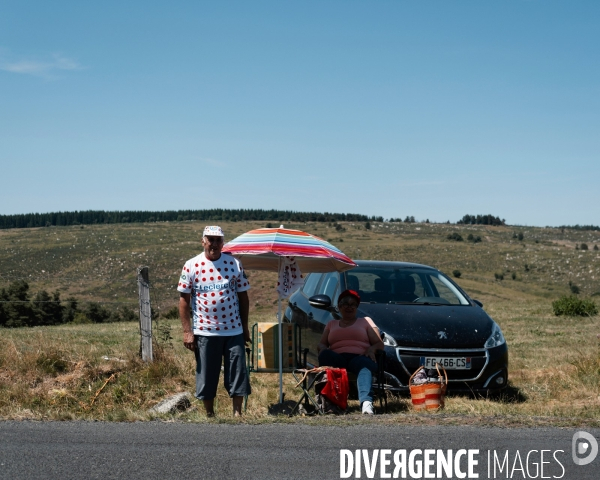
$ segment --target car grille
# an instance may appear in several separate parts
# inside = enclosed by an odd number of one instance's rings
[[[464,370],[451,370],[447,369],[447,373],[449,382],[468,381],[473,381],[478,379],[482,374],[489,361],[488,351],[484,349],[467,349],[463,350],[457,349],[422,349],[398,347],[396,350],[397,357],[405,371],[410,377],[420,366],[421,357],[471,357],[471,368]]]

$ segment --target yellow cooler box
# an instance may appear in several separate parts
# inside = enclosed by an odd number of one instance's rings
[[[262,322],[253,324],[252,330],[254,342],[253,345],[253,358],[251,362],[251,369],[256,371],[271,372],[279,372],[279,342],[278,338],[279,330],[279,324],[276,322]],[[282,343],[283,347],[283,370],[291,371],[296,367],[295,362],[296,343],[297,339],[296,330],[296,324],[290,323],[284,323],[281,325],[283,333]]]

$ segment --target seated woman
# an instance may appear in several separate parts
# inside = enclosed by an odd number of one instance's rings
[[[373,414],[372,375],[377,372],[375,353],[378,349],[383,350],[385,346],[375,329],[371,319],[355,317],[360,300],[358,293],[352,290],[346,290],[338,297],[338,308],[342,316],[340,320],[331,320],[326,326],[318,346],[319,358],[319,365],[345,369],[357,375],[357,388],[363,414]]]

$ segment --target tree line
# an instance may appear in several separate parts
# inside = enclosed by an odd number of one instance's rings
[[[122,306],[116,310],[110,310],[96,302],[87,302],[85,306],[81,306],[77,299],[70,297],[63,302],[58,291],[50,294],[43,289],[31,296],[29,284],[23,280],[18,280],[10,283],[8,287],[0,289],[0,327],[26,327],[55,325],[67,323],[105,323],[138,320],[132,308]]]
[[[463,216],[463,218],[457,222],[457,224],[472,225],[487,225],[498,226],[505,225],[505,219],[501,219],[490,214],[486,215],[470,215],[468,214]]]
[[[349,221],[363,222],[368,221],[383,221],[383,217],[354,214],[286,211],[282,210],[242,209],[208,209],[204,210],[134,211],[111,211],[95,210],[64,212],[36,213],[5,215],[0,215],[0,229],[82,225],[178,221],[254,221],[299,222],[326,222]]]
[[[562,226],[558,228],[563,229],[569,229],[585,231],[600,231],[600,226],[590,225],[582,225],[576,224],[578,225],[570,226]]]

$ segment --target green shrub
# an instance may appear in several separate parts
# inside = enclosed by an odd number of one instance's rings
[[[367,221],[365,224],[365,229],[369,230],[371,229],[371,225],[370,222]]]
[[[459,233],[455,232],[451,234],[446,235],[448,240],[459,241],[463,241],[463,238]]]
[[[516,272],[512,272],[511,276],[513,280],[516,280],[517,279],[517,275]]]
[[[594,245],[594,251],[598,251],[599,250],[598,245]]]
[[[572,293],[576,295],[580,293],[580,290],[578,286],[574,284],[570,281],[569,280],[569,285],[571,292]]]
[[[522,232],[519,232],[518,236],[517,237],[519,241],[522,241],[524,238],[524,236]]]
[[[572,295],[570,296],[563,296],[552,303],[554,314],[558,316],[562,315],[571,316],[593,316],[598,314],[598,308],[594,302],[590,300],[583,300]]]
[[[588,245],[586,243],[582,243],[580,246],[580,249],[583,250],[588,250]]]
[[[454,269],[452,273],[455,278],[460,278],[461,276],[461,271],[457,269]]]
[[[177,306],[174,306],[166,312],[163,316],[164,318],[169,319],[178,319],[179,317],[179,310]]]
[[[496,280],[501,281],[504,279],[504,274],[502,273],[495,273],[494,275]]]

